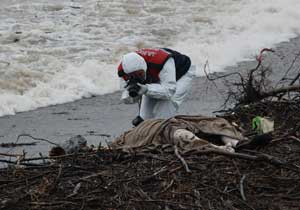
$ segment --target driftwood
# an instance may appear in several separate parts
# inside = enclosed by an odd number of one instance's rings
[[[17,143],[11,142],[9,143],[2,143],[1,142],[0,147],[17,147],[28,146],[32,146],[36,145],[36,142],[22,143]]]
[[[288,86],[280,88],[274,89],[270,91],[266,92],[262,92],[260,95],[260,97],[261,99],[272,96],[275,96],[279,94],[291,92],[300,92],[300,85],[296,85],[292,86]]]
[[[300,204],[297,192],[299,187],[300,169],[297,165],[300,160],[298,155],[292,155],[300,150],[300,144],[294,145],[292,139],[272,144],[268,147],[260,150],[258,155],[244,153],[231,153],[214,150],[182,154],[179,159],[175,154],[158,149],[140,153],[136,151],[131,153],[106,149],[101,149],[96,152],[59,157],[53,162],[28,165],[24,167],[8,168],[0,170],[0,208],[5,209],[120,209],[236,209],[295,209]],[[293,147],[292,151],[283,157],[275,151],[288,147]],[[186,173],[186,163],[190,171]],[[276,161],[269,161],[276,156]]]
[[[18,135],[16,143],[22,138],[20,137],[29,137],[34,140],[39,141],[43,141],[56,146],[60,146],[60,145],[51,141],[47,139],[34,137],[32,135],[28,134],[24,134],[26,133]]]

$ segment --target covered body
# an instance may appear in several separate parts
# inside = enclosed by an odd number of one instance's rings
[[[240,141],[245,139],[240,132],[226,120],[222,118],[198,116],[187,116],[181,115],[166,120],[158,119],[146,120],[138,126],[116,138],[111,145],[114,148],[138,148],[142,147],[163,145],[166,144],[178,146],[181,150],[189,150],[202,148],[208,145],[212,142],[214,143],[223,137],[228,137]],[[196,135],[198,138],[191,139],[181,138],[176,138],[175,132],[181,129],[184,129]]]

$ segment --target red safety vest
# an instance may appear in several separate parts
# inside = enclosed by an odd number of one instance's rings
[[[172,56],[172,54],[162,49],[156,49],[144,48],[146,49],[141,49],[135,52],[139,54],[139,55],[143,57],[147,64],[146,79],[147,83],[156,83],[160,81],[159,74],[167,60]],[[122,77],[126,82],[128,79],[125,72],[124,71],[121,63],[118,68],[118,73],[119,77]]]

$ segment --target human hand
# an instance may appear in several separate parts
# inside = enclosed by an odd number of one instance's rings
[[[142,95],[146,93],[148,91],[148,87],[149,86],[145,85],[139,83],[137,84],[140,88],[138,92],[138,95]]]
[[[121,101],[126,104],[132,104],[136,103],[140,100],[141,96],[137,95],[137,97],[131,97],[130,98],[129,93],[126,89],[125,92],[124,90],[121,97]]]

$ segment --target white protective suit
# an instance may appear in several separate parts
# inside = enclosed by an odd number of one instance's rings
[[[182,103],[192,85],[192,81],[195,76],[196,67],[192,65],[185,75],[184,75],[176,82],[176,75],[175,62],[172,57],[167,60],[159,74],[160,83],[155,83],[147,84],[148,91],[142,96],[142,98],[139,115],[145,120],[155,118],[169,118],[174,116],[179,107]],[[124,103],[129,104],[138,102],[139,98],[131,98],[127,90],[125,89],[122,94],[121,98]],[[126,83],[122,78],[121,81],[121,87],[123,90]]]

